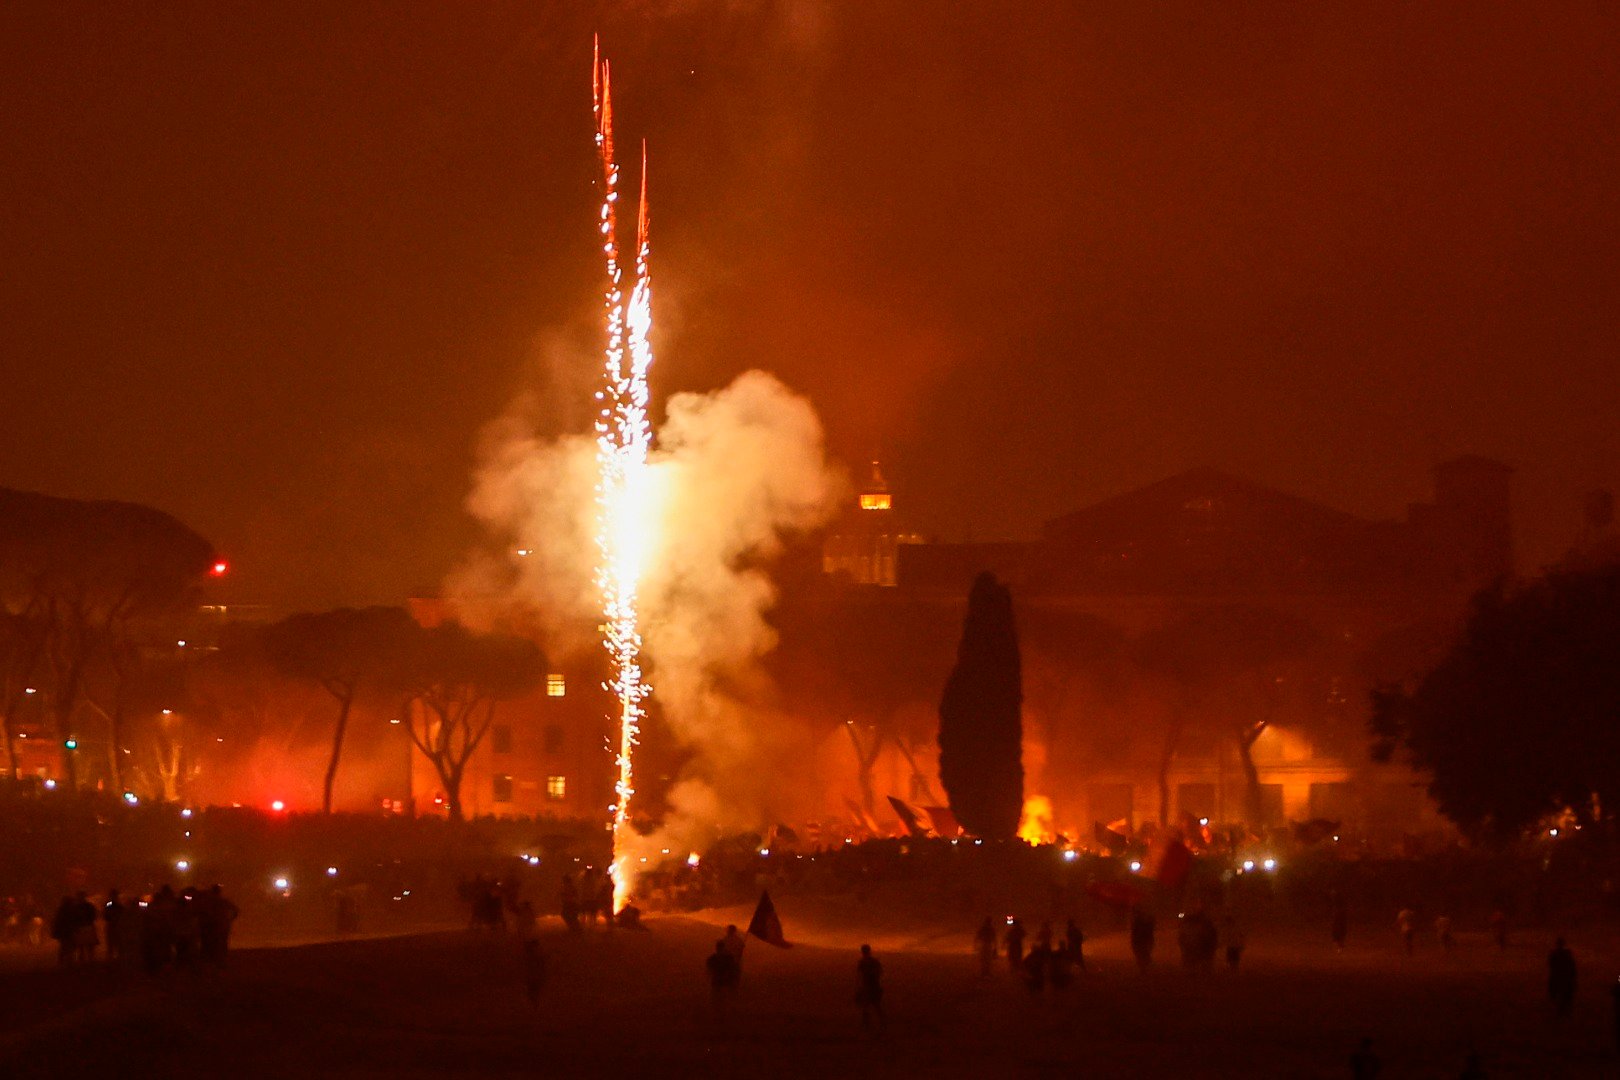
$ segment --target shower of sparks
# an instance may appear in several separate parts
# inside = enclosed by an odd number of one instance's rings
[[[626,836],[634,787],[633,758],[649,688],[642,678],[640,655],[642,643],[637,614],[637,589],[651,541],[648,454],[650,443],[647,375],[653,359],[649,338],[651,318],[645,146],[643,152],[633,285],[626,303],[617,238],[618,167],[614,152],[609,67],[597,51],[593,57],[593,104],[604,185],[599,224],[608,279],[605,295],[607,342],[604,358],[604,385],[597,395],[600,407],[595,427],[597,442],[597,582],[602,598],[604,644],[612,668],[607,687],[616,698],[619,738],[613,819],[613,856],[614,904],[616,911],[628,900],[632,874]]]

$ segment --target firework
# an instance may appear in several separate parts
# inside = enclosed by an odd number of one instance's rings
[[[616,911],[628,897],[631,873],[626,847],[630,805],[634,794],[633,758],[649,689],[641,674],[637,589],[650,542],[648,453],[650,445],[647,374],[653,359],[649,338],[651,317],[645,145],[643,149],[633,286],[626,302],[617,239],[618,166],[614,154],[610,70],[597,49],[593,56],[593,107],[596,124],[595,140],[602,166],[603,198],[598,219],[608,277],[605,295],[606,347],[596,426],[598,475],[597,490],[598,585],[602,600],[604,645],[610,660],[609,688],[617,703],[617,778],[612,809],[614,904]]]

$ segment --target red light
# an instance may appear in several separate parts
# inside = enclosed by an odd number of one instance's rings
[[[211,576],[216,577],[222,577],[228,572],[229,568],[228,562],[224,560],[218,560],[213,563],[210,569]]]
[[[271,809],[275,812],[281,812],[285,810],[286,806],[285,801],[278,799],[271,802]]]

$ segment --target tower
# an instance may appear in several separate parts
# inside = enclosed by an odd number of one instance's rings
[[[853,584],[893,586],[897,583],[897,546],[911,539],[901,534],[896,521],[892,494],[879,462],[873,461],[866,479],[860,487],[854,504],[842,515],[824,544],[823,569],[827,575],[845,575]]]

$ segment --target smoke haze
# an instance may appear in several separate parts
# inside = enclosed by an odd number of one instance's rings
[[[767,616],[778,595],[769,572],[787,537],[815,528],[829,519],[847,485],[827,463],[822,426],[811,404],[770,375],[755,369],[712,393],[680,393],[670,398],[651,459],[655,537],[640,594],[641,626],[655,709],[691,757],[669,796],[670,814],[649,847],[698,845],[719,829],[755,828],[781,816],[779,765],[803,750],[773,705],[772,686],[760,663],[777,641]],[[475,516],[525,554],[513,560],[491,557],[468,564],[450,582],[459,606],[474,612],[505,603],[533,612],[553,654],[577,654],[600,646],[591,629],[600,618],[595,583],[595,443],[584,437],[543,438],[531,434],[522,419],[507,418],[492,425],[468,507]]]

